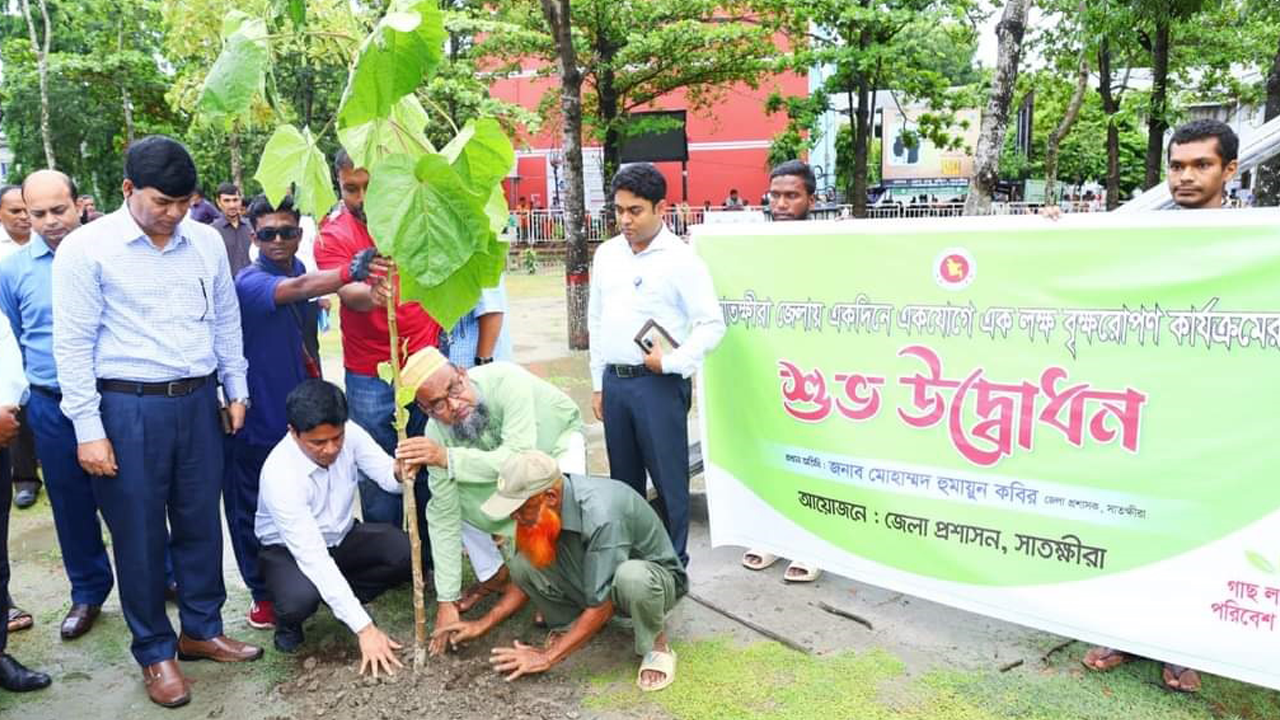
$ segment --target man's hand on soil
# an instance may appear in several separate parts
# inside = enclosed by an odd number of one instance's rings
[[[96,476],[115,476],[118,469],[112,445],[106,438],[78,444],[77,457],[80,465],[88,474]]]
[[[456,650],[461,643],[478,638],[488,631],[483,621],[472,621],[460,620],[446,625],[439,625],[432,635],[432,647],[439,637],[447,640],[449,647]]]
[[[428,651],[431,656],[440,656],[445,650],[447,645],[457,643],[452,640],[453,634],[448,628],[459,623],[460,617],[456,604],[452,602],[439,602],[436,619],[436,629],[433,633],[428,646]]]
[[[512,647],[506,648],[495,648],[491,651],[492,655],[490,661],[495,670],[500,673],[508,673],[504,680],[512,681],[522,676],[544,672],[552,666],[546,651],[516,641]]]
[[[380,666],[387,675],[394,675],[393,667],[404,667],[393,651],[400,649],[401,645],[389,637],[372,623],[371,623],[357,633],[361,655],[361,661],[359,672],[362,676],[367,668],[371,668],[373,677],[377,677]]]

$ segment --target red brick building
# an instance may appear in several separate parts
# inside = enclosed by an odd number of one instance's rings
[[[707,201],[718,208],[733,188],[738,190],[743,201],[756,206],[768,187],[767,151],[772,138],[786,127],[785,113],[765,115],[765,99],[776,90],[786,95],[804,95],[809,92],[806,77],[789,74],[770,77],[756,90],[741,84],[732,86],[725,93],[721,103],[708,111],[688,114],[687,130],[689,149],[687,202],[697,208]],[[522,196],[541,209],[556,206],[555,179],[561,172],[554,163],[562,145],[560,127],[544,127],[539,134],[517,138],[517,173],[507,180],[507,193],[513,208]],[[546,91],[558,89],[558,77],[538,77],[530,73],[495,80],[491,85],[492,97],[535,110]],[[600,144],[588,136],[583,138],[588,209],[598,208],[604,201],[599,169]],[[668,162],[656,164],[668,179],[668,203],[682,201],[681,163]],[[661,99],[646,110],[680,110],[688,108],[682,92]]]

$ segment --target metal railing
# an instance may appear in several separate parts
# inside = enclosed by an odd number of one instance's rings
[[[513,245],[527,246],[552,245],[564,242],[566,213],[558,208],[511,212],[509,224]],[[687,235],[689,227],[708,222],[769,222],[768,212],[765,208],[753,206],[743,211],[696,208],[669,208],[664,217],[667,226],[679,235]],[[940,203],[922,204],[900,203],[880,203],[867,207],[867,217],[875,219],[956,217],[963,214],[964,203]],[[599,210],[587,213],[587,237],[589,242],[598,242],[608,239],[606,217]],[[849,219],[853,218],[852,205],[824,205],[814,209],[809,217],[816,220]],[[1024,215],[1037,213],[1042,204],[1022,202],[993,203],[993,215]],[[1106,209],[1100,200],[1059,203],[1065,213],[1098,212]]]

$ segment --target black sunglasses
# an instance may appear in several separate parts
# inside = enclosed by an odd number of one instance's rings
[[[297,239],[301,236],[302,232],[301,228],[294,226],[283,226],[279,227],[269,227],[260,229],[255,231],[255,236],[260,242],[267,243],[275,241],[278,237],[282,240],[288,241]]]

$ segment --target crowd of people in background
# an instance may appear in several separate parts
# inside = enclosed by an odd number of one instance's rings
[[[726,331],[708,268],[679,234],[697,219],[686,202],[669,213],[666,180],[650,163],[627,164],[611,181],[611,208],[620,232],[595,250],[588,312],[593,417],[603,425],[611,478],[589,477],[582,413],[565,393],[514,363],[504,283],[484,291],[475,307],[448,332],[417,303],[393,305],[404,350],[403,384],[414,391],[405,441],[396,439],[396,394],[378,368],[392,358],[388,322],[393,261],[379,256],[365,222],[369,174],[341,150],[332,161],[341,200],[313,234],[313,265],[299,257],[310,237],[292,197],[246,199],[232,182],[217,186],[216,207],[201,196],[194,162],[184,146],[168,137],[151,135],[124,152],[121,208],[103,216],[63,173],[43,169],[0,191],[0,411],[0,686],[13,692],[40,689],[53,680],[4,653],[7,633],[30,629],[35,620],[8,595],[7,531],[10,493],[22,509],[47,492],[71,596],[59,633],[69,642],[90,632],[112,590],[117,592],[147,694],[154,703],[173,708],[191,700],[191,685],[177,661],[253,662],[264,648],[224,635],[223,516],[240,576],[252,595],[245,619],[253,628],[272,629],[275,650],[290,654],[305,643],[304,625],[323,601],[359,640],[362,671],[393,671],[400,645],[376,625],[362,604],[409,579],[412,560],[401,495],[405,483],[415,483],[423,568],[433,571],[437,614],[429,650],[434,656],[483,635],[531,601],[550,634],[544,647],[517,644],[495,650],[493,666],[510,679],[547,670],[578,648],[616,614],[633,620],[640,689],[661,690],[675,679],[676,658],[663,628],[666,615],[688,589],[690,379]],[[1198,120],[1176,130],[1168,149],[1169,189],[1181,209],[1221,208],[1230,203],[1224,189],[1235,173],[1238,143],[1229,126]],[[818,203],[814,172],[793,160],[772,170],[767,198],[772,221],[807,221]],[[340,298],[343,389],[325,381],[317,334],[326,297]],[[1172,689],[1194,692],[1201,682],[1193,669],[1165,665],[1163,682]],[[1132,658],[1119,650],[1095,647],[1083,660],[1090,669],[1107,670]],[[800,557],[783,574],[788,582],[812,582],[822,571]],[[749,549],[741,564],[762,572],[778,559],[766,550]],[[523,237],[532,207],[520,197],[514,233]],[[481,618],[463,617],[491,594],[499,599]],[[735,189],[722,204],[727,211],[746,207]],[[463,587],[463,557],[470,562],[478,582]],[[165,609],[170,601],[179,607],[176,632]],[[110,557],[98,517],[110,530]]]

